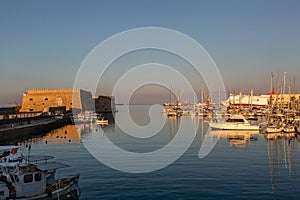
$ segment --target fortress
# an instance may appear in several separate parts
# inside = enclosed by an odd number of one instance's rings
[[[94,107],[94,102],[91,93],[87,91],[76,89],[77,90],[69,89],[31,89],[27,92],[23,92],[22,105],[20,112],[49,112],[49,109],[53,107],[65,107],[67,111],[74,109],[83,110],[90,110]]]

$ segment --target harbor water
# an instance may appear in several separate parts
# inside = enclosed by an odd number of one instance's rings
[[[186,127],[185,131],[195,133],[195,139],[186,152],[172,164],[159,170],[147,173],[128,173],[115,170],[103,164],[93,157],[86,148],[82,141],[93,141],[99,133],[99,127],[89,124],[84,124],[80,126],[70,125],[54,130],[43,136],[20,142],[21,145],[31,144],[31,154],[53,155],[56,161],[70,165],[70,167],[58,171],[58,176],[80,173],[80,180],[79,184],[81,193],[80,199],[226,199],[298,199],[300,195],[300,178],[299,137],[295,134],[275,134],[263,135],[256,133],[227,133],[222,135],[210,153],[201,159],[197,156],[206,133],[208,125],[203,118],[187,116],[177,117],[170,117],[164,116],[166,120],[165,124],[159,134],[147,139],[139,139],[126,135],[115,123],[102,127],[104,134],[115,144],[128,151],[137,152],[150,152],[161,148],[171,142],[181,124],[188,120],[199,125],[197,130],[194,126]],[[149,106],[137,105],[131,107],[131,114],[134,121],[141,126],[147,125],[150,119],[148,113]],[[119,105],[116,117],[122,119],[123,107]],[[23,154],[27,153],[25,148]]]

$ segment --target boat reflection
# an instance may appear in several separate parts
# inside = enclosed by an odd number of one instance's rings
[[[260,133],[257,131],[246,131],[228,130],[211,130],[209,134],[210,137],[213,137],[223,139],[228,139],[231,146],[238,147],[246,147],[249,142],[252,141],[257,140],[256,134],[257,135]]]
[[[264,134],[264,138],[265,138],[267,142],[268,158],[270,170],[270,180],[272,189],[272,193],[275,193],[276,187],[284,176],[292,177],[292,176],[296,171],[296,155],[299,147],[297,135],[294,133],[276,133],[272,134]]]

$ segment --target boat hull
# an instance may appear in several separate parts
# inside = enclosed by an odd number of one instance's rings
[[[62,188],[52,192],[51,194],[44,194],[37,196],[29,198],[21,198],[20,200],[60,200],[71,199],[78,200],[80,195],[78,183],[79,179],[79,174],[76,175],[70,179],[70,184]]]
[[[283,131],[283,128],[281,127],[266,127],[265,130],[266,133],[278,133]]]
[[[287,133],[291,133],[295,132],[295,127],[284,127],[283,130],[283,132]]]
[[[259,130],[259,126],[250,125],[240,124],[227,124],[226,122],[222,123],[220,123],[210,122],[209,124],[212,129],[229,130],[248,130],[257,131]]]

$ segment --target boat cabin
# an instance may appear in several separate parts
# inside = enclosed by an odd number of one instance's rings
[[[226,120],[226,122],[241,123],[245,123],[246,122],[247,124],[247,120],[241,115],[232,115],[231,117]]]
[[[55,185],[55,175],[56,169],[61,168],[67,167],[69,166],[60,163],[54,162],[45,162],[41,163],[34,164],[18,163],[12,163],[9,165],[6,163],[0,166],[0,182],[2,183],[0,186],[0,200],[5,199],[13,190],[16,197],[29,197],[44,194],[46,194],[52,189],[47,187],[51,185]]]

